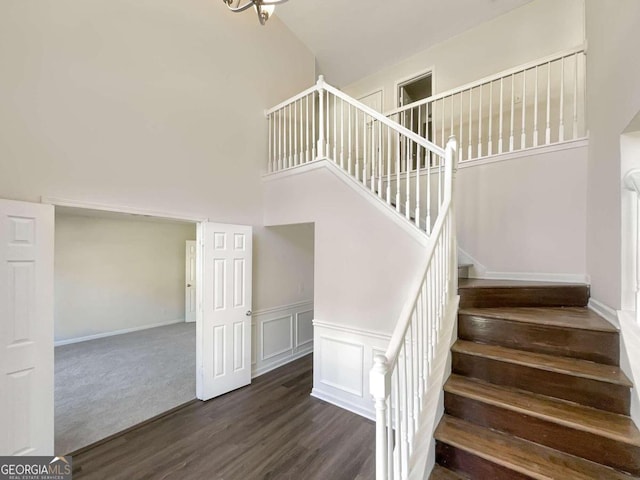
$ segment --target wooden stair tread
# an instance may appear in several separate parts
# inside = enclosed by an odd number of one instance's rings
[[[631,388],[632,384],[619,367],[566,357],[517,350],[494,345],[487,345],[461,340],[457,340],[452,348],[453,352],[482,357],[558,373],[572,375]]]
[[[570,287],[586,287],[586,284],[573,283],[551,282],[525,281],[490,279],[482,279],[471,278],[467,279],[461,279],[459,282],[459,288],[525,288],[530,287],[534,288],[541,287],[557,287],[561,288]]]
[[[439,441],[468,452],[476,456],[533,478],[543,480],[555,479],[588,480],[596,479],[605,480],[627,480],[637,478],[617,471],[611,468],[543,446],[469,423],[459,419],[445,415],[442,419],[435,432],[435,438]]]
[[[438,465],[435,465],[429,477],[430,480],[468,480],[468,477],[462,476],[454,471],[450,470]]]
[[[618,332],[617,328],[609,322],[594,312],[585,307],[492,307],[487,308],[460,308],[459,315],[471,315],[480,317],[500,319],[532,324],[608,332]]]
[[[567,401],[544,396],[521,390],[491,384],[459,375],[452,374],[445,384],[444,388],[446,392],[462,396],[538,418],[608,438],[631,445],[640,447],[640,432],[629,417],[581,405]]]

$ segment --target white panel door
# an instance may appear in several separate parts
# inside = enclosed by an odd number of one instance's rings
[[[21,202],[0,200],[0,366],[1,370],[0,391],[0,455],[54,455],[54,369],[53,324],[53,278],[54,210],[52,206]]]
[[[196,241],[186,241],[185,262],[185,322],[195,322],[196,320],[197,307],[196,298],[196,262],[197,258],[196,251]]]
[[[202,317],[197,346],[202,350],[197,356],[200,368],[197,385],[197,396],[204,401],[249,384],[251,380],[251,303],[252,271],[252,230],[250,226],[209,223],[203,223],[200,239],[203,243]]]

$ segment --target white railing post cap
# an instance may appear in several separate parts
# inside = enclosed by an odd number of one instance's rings
[[[322,87],[324,85],[325,81],[324,80],[324,76],[319,74],[317,82],[317,86]]]

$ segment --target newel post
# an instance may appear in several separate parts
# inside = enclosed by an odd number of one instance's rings
[[[458,281],[457,240],[455,210],[455,181],[458,165],[458,146],[456,137],[452,135],[449,138],[445,150],[445,160],[446,164],[445,175],[445,187],[447,191],[445,193],[450,200],[450,240],[451,261],[450,284],[449,296],[456,295],[458,290]]]
[[[388,467],[387,463],[388,455],[387,449],[391,447],[387,445],[386,419],[387,401],[389,396],[390,388],[390,372],[388,371],[387,360],[384,355],[376,355],[374,358],[374,364],[370,372],[370,392],[373,397],[375,402],[376,418],[376,448],[375,452],[376,460],[376,480],[387,480]]]
[[[325,149],[326,145],[325,140],[325,114],[324,101],[325,97],[324,92],[324,76],[320,75],[316,84],[317,89],[319,96],[319,112],[318,116],[319,126],[319,137],[317,143],[317,158],[325,158]]]

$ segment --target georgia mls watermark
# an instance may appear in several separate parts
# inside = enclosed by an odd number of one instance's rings
[[[0,456],[0,480],[72,480],[72,457],[68,456],[62,457],[29,456],[19,457],[14,457]]]

